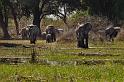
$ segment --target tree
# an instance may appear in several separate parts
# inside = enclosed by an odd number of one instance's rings
[[[19,35],[19,29],[18,20],[17,22],[18,18],[19,15],[17,14],[20,13],[16,11],[18,11],[18,7],[17,2],[19,0],[1,0],[0,5],[0,24],[4,34],[3,38],[5,39],[9,39],[10,37],[8,30],[8,20],[9,18],[13,18],[14,20],[14,21],[16,28],[17,35]]]
[[[53,14],[53,12],[55,8],[54,7],[56,6],[53,6],[56,1],[57,0],[22,0],[22,4],[24,5],[23,8],[29,10],[31,16],[32,14],[33,16],[33,24],[38,26],[40,30],[40,23],[43,17],[47,15]],[[41,32],[40,33],[41,35]]]
[[[16,32],[18,36],[19,34],[19,30],[18,17],[17,15],[18,11],[17,13],[18,9],[18,0],[16,1],[17,0],[13,1],[7,0],[8,5],[11,12],[11,14],[13,17],[16,28]]]
[[[90,10],[91,13],[89,14],[101,16],[105,16],[115,24],[119,23],[118,22],[118,20],[124,19],[124,14],[123,16],[124,10],[123,6],[124,7],[123,3],[124,5],[124,1],[122,0],[85,0],[87,5],[89,6]]]
[[[54,15],[60,17],[58,18],[62,19],[66,26],[69,27],[68,22],[67,24],[67,19],[70,14],[74,12],[72,11],[75,11],[81,8],[81,4],[80,0],[56,0],[59,2],[55,5],[58,6],[56,8],[58,9],[55,9]]]
[[[10,39],[11,38],[8,31],[8,9],[7,5],[6,0],[1,0],[0,3],[0,25],[3,31],[3,38],[6,39]]]

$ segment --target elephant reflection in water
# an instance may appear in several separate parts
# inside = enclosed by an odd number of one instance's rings
[[[77,29],[76,30],[76,35],[78,43],[77,42],[77,47],[82,48],[88,48],[88,36],[90,35],[88,35],[91,29],[92,29],[92,25],[88,22],[85,24],[83,24],[79,25]]]

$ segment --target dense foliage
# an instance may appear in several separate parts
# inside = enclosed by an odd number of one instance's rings
[[[124,5],[124,1],[122,0],[94,0],[96,1],[92,0],[86,0],[87,4],[90,9],[90,11],[92,15],[105,16],[107,17],[115,23],[117,23],[119,20],[123,20],[124,18],[124,14],[123,16],[124,11],[123,7],[124,7],[123,3]]]
[[[114,23],[117,24],[118,22],[119,21],[124,19],[124,8],[123,10],[124,4],[123,6],[124,2],[123,0],[0,0],[0,27],[2,28],[4,36],[4,38],[8,38],[10,37],[8,31],[8,22],[7,22],[9,18],[15,19],[14,20],[15,24],[17,33],[17,35],[19,34],[18,21],[17,19],[19,19],[24,16],[28,17],[32,17],[33,15],[33,21],[32,23],[36,25],[40,28],[41,20],[47,15],[53,15],[57,17],[58,17],[63,20],[66,25],[68,25],[67,23],[67,19],[69,15],[75,12],[86,11],[88,10],[88,14],[92,15],[103,16],[107,17],[110,20]]]

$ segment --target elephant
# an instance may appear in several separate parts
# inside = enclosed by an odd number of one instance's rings
[[[60,28],[56,30],[58,30],[58,33],[62,34],[64,31],[64,30]]]
[[[106,39],[110,41],[114,41],[114,39],[120,31],[120,27],[109,27],[105,29],[105,31]]]
[[[35,25],[31,25],[33,24],[29,25],[28,26],[29,30],[29,34],[30,44],[35,44],[39,33],[39,28]]]
[[[57,30],[56,28],[56,33],[57,37],[60,37],[62,34],[63,36],[64,30],[60,28],[58,28]]]
[[[48,43],[52,42],[52,38],[51,34],[47,34],[46,37],[46,43]]]
[[[42,34],[41,35],[43,40],[46,40],[46,32],[42,32]]]
[[[46,27],[46,35],[49,34],[51,34],[51,42],[55,42],[56,40],[56,35],[57,29],[52,25],[50,25]]]
[[[76,30],[76,35],[78,43],[77,42],[77,47],[82,48],[88,48],[88,36],[90,35],[88,35],[90,31],[92,28],[92,27],[91,23],[87,22],[87,23],[79,25],[77,29]]]
[[[23,40],[27,40],[29,37],[29,28],[25,27],[21,29],[21,33],[20,33],[22,37]]]

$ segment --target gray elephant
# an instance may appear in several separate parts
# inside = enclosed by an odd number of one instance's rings
[[[29,37],[29,28],[25,27],[21,29],[21,33],[20,33],[22,37],[23,40],[27,40]]]
[[[46,43],[48,43],[52,42],[52,38],[51,34],[47,34],[46,37]]]
[[[46,27],[46,35],[49,34],[51,34],[51,42],[55,42],[56,40],[56,33],[57,31],[53,25],[50,25]]]
[[[59,28],[60,29],[56,29],[56,36],[59,37],[63,35],[64,31],[63,29]]]
[[[110,41],[114,41],[115,36],[116,37],[120,30],[120,27],[108,27],[110,28],[106,28],[105,31],[106,39]]]
[[[46,40],[46,32],[42,32],[41,37],[42,35],[42,40]]]
[[[77,29],[76,30],[77,41],[78,41],[77,47],[82,48],[88,48],[88,35],[91,29],[92,29],[92,25],[88,22],[89,23],[79,25]]]
[[[30,25],[28,26],[29,30],[29,36],[30,42],[31,44],[35,44],[39,33],[39,28],[35,25]]]

